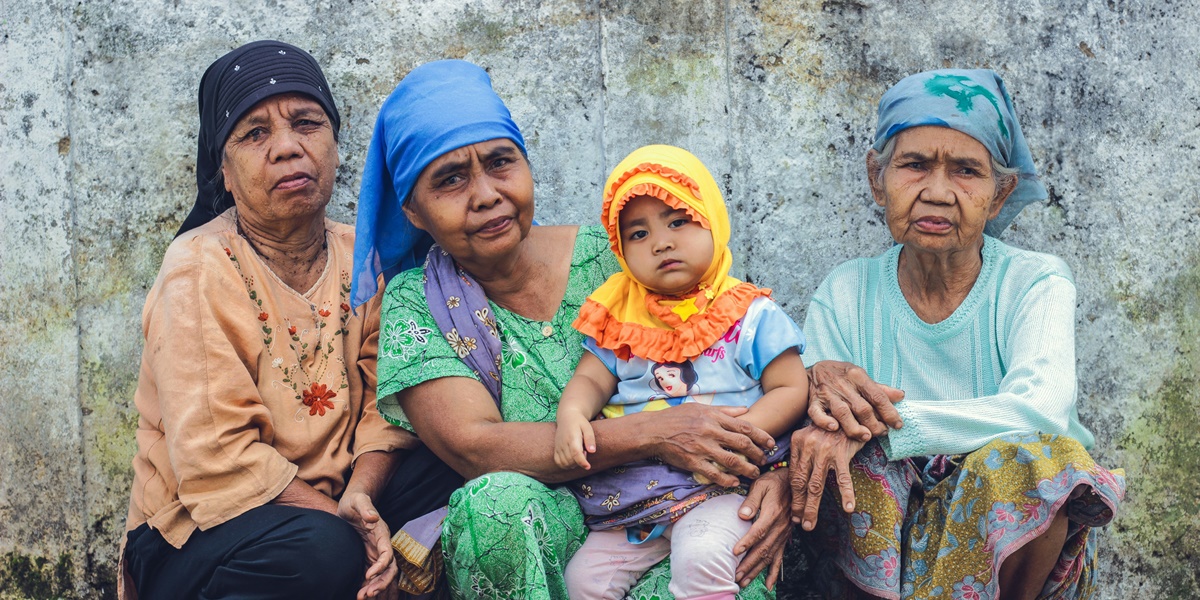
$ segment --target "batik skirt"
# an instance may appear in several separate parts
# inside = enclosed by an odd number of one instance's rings
[[[834,562],[845,579],[860,591],[882,598],[944,598],[982,600],[998,597],[998,574],[1005,558],[1045,532],[1060,510],[1070,519],[1067,540],[1040,598],[1089,599],[1095,590],[1098,529],[1112,519],[1125,490],[1124,471],[1111,472],[1097,464],[1076,440],[1056,435],[1031,434],[1005,436],[970,454],[889,461],[878,443],[872,442],[854,458],[851,470],[857,510],[846,516],[835,493],[824,497],[815,536],[808,536],[818,552]]]

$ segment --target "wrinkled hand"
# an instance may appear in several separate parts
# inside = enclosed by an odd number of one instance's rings
[[[752,484],[738,514],[744,520],[752,520],[753,524],[747,534],[740,539],[733,549],[735,554],[746,553],[739,564],[735,577],[739,587],[746,588],[764,568],[769,568],[765,583],[768,589],[773,589],[780,577],[784,550],[791,536],[792,526],[790,504],[791,489],[788,485],[788,469],[779,469],[764,474]]]
[[[577,466],[586,469],[591,469],[587,454],[596,452],[595,434],[590,422],[583,414],[573,411],[561,411],[558,416],[555,438],[554,460],[560,468],[569,469]]]
[[[810,531],[815,527],[820,503],[828,473],[833,470],[841,497],[843,510],[848,513],[854,510],[854,493],[850,472],[850,460],[867,442],[849,438],[841,432],[827,431],[810,426],[798,430],[792,434],[789,467],[791,474],[792,503],[791,508],[793,523],[801,523],[803,530]]]
[[[886,434],[888,426],[897,430],[904,424],[893,404],[903,399],[904,391],[874,382],[863,369],[850,363],[834,361],[820,361],[809,368],[810,385],[808,414],[814,425],[829,431],[836,431],[840,428],[848,436],[864,441]]]
[[[735,418],[748,410],[740,407],[715,407],[694,403],[685,403],[668,409],[651,413],[653,420],[649,427],[656,455],[666,463],[686,472],[697,473],[723,488],[739,485],[738,475],[753,479],[759,476],[759,467],[765,460],[764,450],[769,450],[776,445],[770,435],[745,421]]]
[[[368,565],[364,578],[364,582],[357,595],[357,599],[378,598],[389,600],[399,597],[395,582],[398,572],[391,543],[391,534],[387,525],[380,517],[368,495],[360,492],[351,492],[344,494],[338,506],[338,516],[350,523],[360,535],[365,545]]]

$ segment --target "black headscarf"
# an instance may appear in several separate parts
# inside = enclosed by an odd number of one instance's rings
[[[198,142],[196,173],[198,190],[195,204],[176,236],[204,224],[234,205],[234,199],[218,180],[225,143],[233,127],[242,116],[259,102],[271,96],[288,93],[303,93],[320,104],[331,121],[335,139],[340,129],[340,117],[326,79],[315,59],[303,50],[284,42],[265,40],[249,43],[226,54],[210,65],[201,79],[198,96],[200,123]]]

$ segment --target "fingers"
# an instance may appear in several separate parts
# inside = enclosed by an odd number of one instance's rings
[[[717,425],[724,431],[718,431],[715,437],[717,442],[723,447],[740,454],[755,464],[761,464],[765,459],[764,450],[770,450],[776,446],[772,437],[764,431],[743,420],[722,415],[718,415]],[[722,462],[726,467],[731,466]]]
[[[855,503],[855,499],[852,480],[849,470],[849,459],[844,456],[835,456],[833,460],[836,475],[835,476],[841,497],[844,512],[849,513],[854,512]]]
[[[584,424],[581,428],[583,446],[588,453],[596,453],[596,444],[594,431],[589,422]]]
[[[846,376],[854,385],[859,395],[869,403],[875,416],[893,429],[897,429],[903,426],[903,422],[893,404],[904,398],[904,391],[877,383],[871,379],[863,368],[854,367],[847,370]],[[886,433],[886,430],[874,434],[877,436]]]
[[[366,573],[366,579],[370,580],[382,574],[394,561],[394,554],[391,547],[389,536],[384,525],[382,534],[377,530],[366,540],[367,554],[371,564]]]
[[[810,402],[807,413],[815,426],[830,431],[836,431],[839,427],[838,421],[827,414],[825,408],[819,400],[814,402]]]
[[[781,579],[783,556],[783,552],[779,552],[773,560],[772,560],[765,583],[767,589],[772,590]]]
[[[739,485],[740,481],[737,476],[718,468],[717,465],[709,460],[699,460],[692,469],[693,473],[707,479],[711,483],[724,487],[734,487]],[[756,475],[758,469],[743,460],[743,464],[748,465]]]
[[[853,437],[859,439],[870,439],[871,434],[871,430],[861,424],[848,403],[847,399],[839,397],[830,401],[830,411],[834,419],[836,419],[847,436]]]

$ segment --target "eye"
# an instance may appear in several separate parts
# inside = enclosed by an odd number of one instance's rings
[[[981,175],[980,171],[974,168],[970,167],[961,167],[959,170],[960,174],[972,177],[979,176]]]
[[[453,174],[444,178],[435,184],[435,188],[445,188],[454,186],[465,179],[459,174]]]
[[[265,127],[255,127],[248,131],[241,137],[241,141],[257,142],[262,140],[267,134]]]
[[[627,240],[632,241],[639,240],[645,238],[649,233],[645,230],[638,229],[640,230],[635,230],[627,234]]]
[[[924,168],[924,163],[917,161],[911,161],[900,165],[900,168],[914,170],[920,170]]]
[[[680,217],[682,218],[677,218],[671,221],[668,226],[670,228],[677,228],[685,226],[692,222],[689,218],[684,218]]]
[[[305,118],[303,119],[298,119],[294,124],[294,128],[301,131],[311,131],[319,128],[325,124],[319,120]]]
[[[494,159],[491,164],[491,170],[499,169],[508,166],[514,162],[512,158],[505,156]]]

